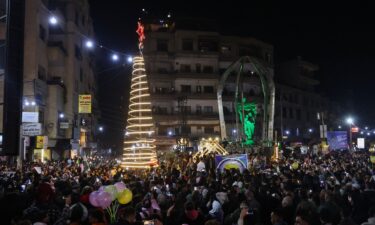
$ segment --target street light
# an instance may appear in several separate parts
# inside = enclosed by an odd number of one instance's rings
[[[112,60],[115,61],[116,61],[120,58],[119,57],[117,54],[113,54],[112,56]]]
[[[311,133],[313,132],[313,129],[309,128],[311,129],[307,130]]]
[[[94,44],[93,41],[89,40],[87,40],[85,44],[88,49],[89,47],[89,49],[93,48]]]
[[[54,16],[50,16],[49,21],[50,24],[52,25],[56,25],[58,23],[58,19]]]
[[[101,125],[99,128],[100,133],[101,132],[103,131],[103,127]]]
[[[349,124],[349,138],[350,143],[349,147],[351,151],[352,148],[352,126],[354,121],[353,118],[349,117],[346,119],[347,124]]]

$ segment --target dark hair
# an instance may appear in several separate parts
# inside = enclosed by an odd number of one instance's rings
[[[272,210],[273,214],[277,215],[279,217],[284,218],[284,213],[282,212],[284,212],[282,208],[278,207]]]
[[[132,215],[136,214],[136,210],[133,207],[129,206],[127,207],[126,207],[122,209],[121,208],[120,214],[123,218],[127,218]]]
[[[206,221],[204,225],[220,225],[220,221],[219,223],[216,219],[212,219],[207,221]]]
[[[189,201],[185,203],[184,207],[186,211],[190,211],[195,209],[194,204],[193,202]]]
[[[375,215],[375,205],[371,206],[368,212],[369,216],[370,217],[374,217]]]
[[[89,212],[89,216],[95,219],[99,222],[104,222],[104,218],[103,218],[104,216],[102,212],[103,211],[101,211],[97,209],[91,209]]]
[[[71,221],[75,222],[77,221],[81,221],[84,212],[82,206],[80,204],[76,204],[71,210],[71,214],[70,217]]]

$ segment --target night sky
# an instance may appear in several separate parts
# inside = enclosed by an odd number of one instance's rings
[[[145,8],[151,16],[163,18],[170,12],[176,17],[193,17],[208,18],[217,21],[221,33],[244,36],[251,36],[274,45],[275,64],[300,56],[305,60],[320,65],[320,70],[317,76],[321,82],[319,89],[326,96],[342,105],[343,109],[342,116],[352,115],[359,126],[375,126],[375,106],[373,86],[375,85],[375,15],[369,1],[353,1],[332,5],[315,1],[308,2],[304,1],[289,3],[285,1],[247,1],[245,6],[242,1],[231,0],[229,5],[218,1],[129,1],[119,0],[90,0],[91,12],[97,41],[110,48],[129,53],[135,52],[137,48],[136,30],[136,22],[141,13],[141,9]],[[130,65],[125,65],[99,74],[99,99],[102,112],[102,121],[106,129],[103,140],[105,143],[118,146],[121,141],[124,125],[124,110],[126,103],[130,72]],[[103,52],[98,61],[99,70],[116,67]]]

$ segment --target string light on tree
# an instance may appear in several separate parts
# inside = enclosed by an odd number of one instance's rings
[[[149,88],[145,67],[145,63],[142,55],[132,58],[133,67],[130,92],[129,107],[126,131],[126,135],[124,143],[124,149],[122,166],[126,168],[140,169],[144,169],[156,166],[158,165],[156,155],[156,150],[155,141],[152,137],[154,133],[154,126],[151,108],[151,104]],[[137,32],[139,36],[139,49],[142,50],[143,46],[143,40],[145,39],[143,31],[143,26],[139,21]]]

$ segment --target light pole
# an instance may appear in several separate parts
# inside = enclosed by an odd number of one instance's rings
[[[352,150],[352,126],[354,121],[353,118],[349,117],[346,119],[347,124],[349,124],[349,142],[350,140],[349,146],[349,150]]]

